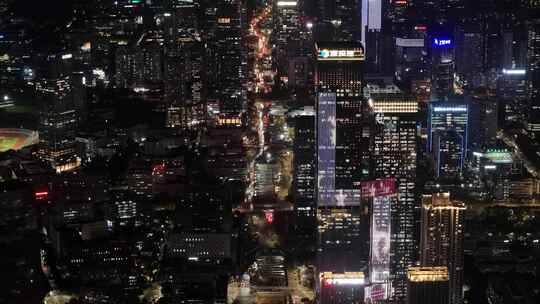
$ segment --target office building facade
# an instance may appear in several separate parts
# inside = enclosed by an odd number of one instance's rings
[[[528,33],[527,42],[527,77],[530,99],[530,110],[528,117],[527,129],[532,136],[538,136],[540,129],[540,20],[536,20],[528,24],[527,35]]]
[[[429,195],[424,195],[422,199],[421,247],[421,266],[442,266],[448,268],[449,284],[449,294],[448,296],[450,304],[460,304],[463,300],[462,295],[464,268],[464,249],[463,245],[464,237],[464,230],[465,204],[461,202],[451,200],[449,193],[436,193]]]
[[[410,267],[407,274],[408,284],[407,304],[427,303],[434,304],[449,304],[448,298],[449,282],[448,267]]]
[[[391,177],[396,179],[397,187],[397,200],[391,205],[392,215],[392,246],[391,269],[394,293],[396,297],[401,298],[406,295],[406,269],[414,263],[415,238],[414,234],[416,199],[415,200],[417,156],[418,101],[401,93],[376,93],[370,95],[369,101],[372,106],[376,116],[376,126],[374,150],[374,173],[376,177],[383,178]]]
[[[428,126],[428,151],[432,153],[433,158],[435,165],[435,174],[437,178],[454,178],[460,176],[467,156],[468,148],[469,126],[469,106],[467,100],[432,102],[429,107]]]
[[[42,148],[39,152],[41,158],[49,162],[57,173],[72,170],[80,166],[81,159],[76,150],[76,131],[79,126],[83,108],[85,102],[84,97],[77,91],[84,90],[81,79],[75,75],[68,75],[48,79],[44,79],[36,83],[36,90],[43,101],[40,116],[40,137],[43,142]]]
[[[366,210],[360,207],[360,181],[370,174],[369,155],[369,148],[371,144],[371,133],[368,111],[362,96],[363,79],[362,64],[364,57],[363,48],[360,43],[350,42],[316,43],[317,68],[315,80],[317,91],[317,199],[319,226],[317,261],[319,273],[324,272],[338,273],[363,271],[367,269],[368,257],[369,221]],[[328,303],[345,303],[345,298]],[[357,300],[361,299],[359,294]]]
[[[296,115],[294,119],[295,123],[294,156],[293,165],[294,165],[293,186],[295,190],[296,231],[299,238],[311,244],[316,238],[316,173],[316,145],[315,122],[315,111],[302,111]]]
[[[434,100],[446,98],[454,92],[454,74],[455,70],[454,47],[454,38],[447,36],[435,36],[431,38],[431,54],[432,74],[431,78],[432,88],[432,99]]]

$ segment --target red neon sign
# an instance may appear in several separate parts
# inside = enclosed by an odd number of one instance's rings
[[[272,224],[274,219],[274,216],[272,211],[266,211],[265,214],[265,218],[267,222],[267,223]]]
[[[42,200],[47,198],[49,194],[49,192],[47,191],[38,191],[40,192],[35,192],[34,194],[36,199],[38,200]]]
[[[396,187],[395,183],[396,183],[395,179],[391,178],[387,178],[385,179],[380,179],[373,181],[365,182],[361,184],[361,193],[363,197],[374,197],[391,195],[396,193]]]
[[[161,175],[165,173],[165,168],[166,170],[165,164],[158,164],[153,167],[153,170],[152,174],[155,175]]]

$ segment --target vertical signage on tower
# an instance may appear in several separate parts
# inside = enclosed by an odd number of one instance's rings
[[[370,293],[366,293],[366,297],[370,297],[373,300],[387,299],[389,295],[388,286],[390,275],[390,250],[391,228],[391,204],[396,195],[395,178],[388,178],[362,183],[362,198],[371,198],[372,204],[370,250],[370,279],[371,285],[368,289]]]

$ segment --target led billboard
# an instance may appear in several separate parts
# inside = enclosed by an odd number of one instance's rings
[[[317,143],[318,147],[317,160],[318,164],[317,171],[317,195],[319,207],[339,207],[360,205],[360,189],[352,189],[336,188],[336,128],[336,93],[319,93],[318,97],[317,120]]]
[[[433,46],[437,48],[450,48],[453,46],[453,42],[451,38],[449,37],[434,37],[432,41]]]
[[[390,226],[391,196],[387,195],[383,196],[375,196],[373,199],[372,212],[371,239],[371,282],[384,282],[389,279],[390,239]]]
[[[376,283],[365,287],[365,302],[368,303],[375,301],[380,301],[385,300],[389,298],[390,290],[390,284],[388,283]]]
[[[320,61],[330,61],[334,60],[339,61],[353,61],[364,60],[364,53],[363,49],[359,48],[353,49],[322,49],[318,50],[318,54],[317,59]]]
[[[417,39],[399,38],[400,37],[396,38],[396,46],[401,47],[416,47],[420,48],[424,47],[424,39]]]
[[[318,98],[317,120],[318,168],[317,166],[318,174],[317,173],[318,181],[317,188],[318,196],[318,205],[323,206],[329,206],[334,204],[335,185],[336,131],[336,93],[319,93]]]
[[[370,257],[370,279],[371,283],[384,283],[389,281],[390,275],[390,249],[391,227],[391,208],[392,200],[395,199],[396,193],[395,179],[389,178],[362,183],[362,197],[366,198],[371,198],[372,203],[371,222]]]

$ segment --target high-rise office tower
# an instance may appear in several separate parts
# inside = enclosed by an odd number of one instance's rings
[[[79,91],[84,91],[82,80],[77,74],[64,76],[60,75],[54,78],[44,79],[40,81],[36,82],[36,90],[43,100],[42,107],[40,114],[40,137],[43,141],[44,145],[40,152],[40,156],[44,159],[48,161],[57,172],[61,172],[71,170],[79,166],[81,162],[80,156],[77,154],[75,145],[76,143],[75,137],[77,129],[79,125],[83,107],[85,106],[83,97]]]
[[[377,71],[377,68],[380,64],[381,57],[380,59],[381,51],[380,53],[381,43],[382,15],[382,0],[361,0],[361,41],[366,49],[366,62],[369,67],[370,65],[372,70]]]
[[[391,296],[391,254],[392,212],[392,207],[397,203],[396,182],[395,178],[385,178],[372,181],[362,182],[362,201],[367,200],[367,205],[370,210],[370,250],[369,273],[369,281],[370,285],[366,287],[365,299],[373,301],[386,300]]]
[[[449,280],[449,304],[458,304],[462,303],[463,272],[464,262],[463,252],[464,228],[464,222],[465,204],[461,202],[451,200],[449,193],[437,193],[430,195],[424,195],[422,199],[421,251],[421,266],[444,266],[448,268]]]
[[[449,288],[449,276],[447,267],[411,267],[408,271],[408,285],[407,304],[417,304],[421,303],[440,304],[449,304],[448,292]]]
[[[299,17],[300,13],[299,1],[287,1],[281,0],[275,2],[274,14],[275,26],[275,33],[277,40],[278,44],[283,51],[289,41],[299,40],[300,31],[300,21]]]
[[[135,46],[122,46],[117,49],[115,55],[115,81],[116,87],[123,88],[127,88],[135,86],[143,86],[148,83],[156,83],[163,80],[162,58],[162,52],[160,46],[154,41],[141,41]]]
[[[502,115],[500,123],[501,126],[506,125],[512,125],[521,124],[527,121],[527,111],[522,106],[528,102],[528,94],[526,69],[522,68],[518,68],[514,69],[503,69],[502,73],[497,82],[497,96],[500,101],[499,107],[502,107],[501,111]]]
[[[212,48],[214,49],[215,59],[215,73],[209,75],[215,75],[208,81],[215,81],[218,96],[220,103],[220,112],[225,115],[230,115],[237,116],[244,112],[246,108],[245,66],[245,58],[244,49],[242,45],[242,38],[241,1],[234,0],[219,3],[217,6],[215,28],[215,37],[212,43]]]
[[[428,126],[428,151],[432,153],[433,159],[437,161],[435,165],[436,176],[440,178],[452,177],[456,177],[460,175],[463,167],[468,148],[469,118],[469,106],[467,100],[450,100],[452,101],[432,102],[429,107]]]
[[[449,36],[438,35],[431,37],[431,53],[432,75],[432,99],[442,99],[446,98],[454,92],[454,74],[455,70],[454,49],[454,42],[453,38]]]
[[[449,130],[447,131],[439,131],[433,134],[433,159],[435,166],[435,176],[438,178],[458,178],[461,174],[463,163],[462,163],[464,151],[463,138],[459,133],[454,130]]]
[[[406,269],[413,264],[415,243],[414,231],[415,197],[415,185],[417,161],[417,150],[418,102],[412,97],[399,93],[375,93],[370,95],[369,102],[372,106],[376,116],[377,132],[375,132],[374,159],[374,176],[379,177],[392,177],[396,179],[398,199],[391,207],[392,211],[392,263],[393,287],[395,296],[399,298],[406,296]]]
[[[275,62],[276,60],[279,75],[285,75],[288,71],[288,48],[294,44],[299,44],[301,32],[300,17],[300,5],[299,1],[285,1],[282,0],[274,2],[273,12],[274,20],[274,35],[276,38],[276,46],[274,54]]]
[[[364,270],[367,265],[368,220],[361,219],[367,213],[360,207],[360,181],[370,175],[369,152],[371,141],[371,129],[367,107],[363,101],[362,91],[363,81],[362,65],[364,54],[362,44],[354,42],[316,43],[317,61],[316,71],[317,101],[317,200],[319,227],[318,271],[339,273]]]
[[[174,46],[165,58],[165,97],[167,101],[169,115],[177,109],[178,116],[168,115],[166,125],[169,127],[193,128],[203,122],[205,118],[204,107],[205,98],[204,61],[205,58],[204,45],[201,41],[193,40],[187,37],[184,41]]]
[[[319,8],[322,21],[332,26],[333,40],[342,41],[356,41],[360,40],[361,30],[360,20],[361,18],[361,13],[360,8],[362,0],[318,0]]]
[[[206,63],[206,47],[202,30],[202,23],[199,19],[200,11],[200,1],[178,1],[174,0],[169,2],[169,10],[160,16],[160,25],[164,32],[164,47],[163,72],[165,105],[167,106],[167,117],[166,126],[192,129],[201,126],[205,121],[206,81],[205,77]]]
[[[315,120],[315,113],[312,108],[306,108],[295,114],[295,136],[293,149],[294,151],[294,159],[293,163],[294,167],[293,186],[295,193],[296,231],[297,236],[303,244],[304,248],[313,246],[316,239],[316,193],[315,189],[316,175],[316,143]]]
[[[395,73],[397,82],[406,90],[410,90],[417,93],[413,88],[413,84],[417,84],[430,78],[426,55],[425,39],[423,33],[417,33],[414,35],[407,35],[408,38],[402,37],[397,37],[395,40]]]
[[[382,11],[383,5],[382,0],[362,0],[361,7],[361,23],[362,27],[361,31],[361,40],[368,50],[371,49],[366,45],[367,41],[367,37],[370,32],[377,32],[381,30],[382,26]]]
[[[306,40],[304,40],[288,43],[287,52],[288,74],[287,72],[288,86],[292,88],[309,88],[313,86],[313,73],[314,69],[313,60],[313,47],[312,43]]]
[[[471,98],[469,102],[470,130],[469,144],[470,148],[486,146],[493,144],[497,141],[498,121],[498,101],[493,97],[488,94],[477,94]]]
[[[531,103],[528,122],[527,129],[533,136],[538,136],[540,129],[540,20],[536,20],[528,24],[527,55],[527,76],[529,92],[531,100]]]
[[[318,206],[345,206],[358,203],[357,198],[359,191],[358,184],[362,177],[369,174],[369,166],[365,163],[369,141],[369,128],[364,125],[367,120],[363,112],[367,107],[363,101],[362,89],[363,83],[362,63],[364,58],[362,44],[353,42],[333,42],[329,43],[317,43],[316,47],[317,55],[317,68],[315,81],[317,88],[317,119],[318,169]]]
[[[484,69],[483,63],[485,55],[484,48],[484,36],[480,24],[476,23],[472,24],[460,25],[456,30],[456,61],[457,71],[463,79],[474,86],[478,86],[482,84],[482,73]]]

